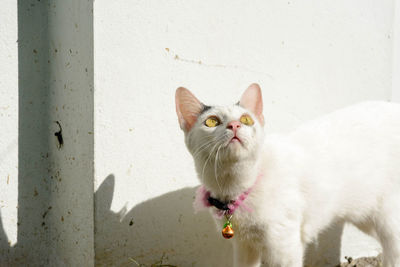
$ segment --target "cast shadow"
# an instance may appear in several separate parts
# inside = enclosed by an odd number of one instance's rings
[[[130,210],[123,209],[118,212],[111,211],[115,181],[114,175],[108,175],[95,194],[95,244],[96,266],[137,266],[141,264],[149,266],[158,262],[163,258],[163,264],[170,264],[176,266],[210,266],[227,267],[233,264],[233,253],[230,239],[224,241],[209,212],[194,213],[192,205],[196,188],[185,188],[156,197],[139,204]],[[340,243],[343,224],[337,223],[319,235],[318,241],[308,247],[305,262],[306,266],[334,266],[340,262]]]
[[[96,266],[138,266],[135,262],[149,266],[163,259],[163,263],[178,266],[232,266],[232,249],[230,241],[224,240],[220,235],[210,214],[206,212],[194,214],[192,204],[196,188],[184,188],[149,200],[137,205],[129,211],[125,209],[115,212],[111,210],[115,184],[115,175],[109,175],[103,182],[95,194],[95,244]],[[343,224],[338,223],[319,236],[318,241],[307,249],[306,266],[334,266],[339,262],[340,252],[340,242]],[[0,259],[0,266],[9,266],[13,257],[13,248],[9,246],[2,224],[0,215],[0,249],[2,253]]]
[[[3,226],[1,212],[1,208],[0,210],[0,266],[7,266],[10,261],[11,254],[12,252],[10,244],[8,243],[8,239]]]
[[[108,175],[95,194],[95,244],[96,266],[138,266],[132,261],[149,266],[157,262],[163,257],[163,263],[179,266],[232,266],[232,251],[231,242],[223,239],[214,222],[209,212],[201,212],[194,214],[192,205],[196,188],[185,188],[156,197],[137,205],[129,211],[123,210],[116,212],[111,211],[115,180],[114,175]]]

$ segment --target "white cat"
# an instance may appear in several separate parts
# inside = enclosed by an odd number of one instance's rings
[[[338,111],[306,124],[291,134],[283,136],[264,136],[263,127],[264,123],[261,90],[257,84],[252,84],[243,94],[238,104],[224,107],[216,106],[210,107],[203,104],[186,88],[178,88],[176,92],[176,109],[180,125],[185,134],[186,145],[193,156],[198,177],[203,185],[200,198],[217,215],[226,215],[227,219],[222,216],[216,216],[216,222],[222,226],[229,218],[235,232],[234,243],[234,266],[260,266],[262,258],[269,266],[302,266],[305,246],[316,239],[319,233],[335,222],[350,222],[366,233],[376,237],[383,249],[383,266],[400,267],[400,104],[377,102],[363,103]]]

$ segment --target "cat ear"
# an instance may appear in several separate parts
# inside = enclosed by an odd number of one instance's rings
[[[244,108],[247,109],[257,116],[257,118],[261,125],[264,125],[263,108],[262,93],[259,85],[255,83],[253,83],[247,88],[241,97],[239,104]]]
[[[187,88],[179,87],[176,91],[175,99],[176,109],[177,114],[181,129],[186,132],[190,131],[190,130],[196,121],[198,116],[203,110],[204,106]]]

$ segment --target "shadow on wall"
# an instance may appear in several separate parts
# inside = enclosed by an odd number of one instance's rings
[[[133,261],[149,266],[163,259],[163,263],[179,266],[232,266],[232,250],[230,242],[223,239],[216,227],[211,215],[207,212],[194,214],[192,204],[196,188],[186,188],[168,193],[140,204],[129,211],[124,209],[119,212],[112,212],[111,207],[114,190],[115,179],[114,175],[109,175],[95,193],[95,214],[96,218],[95,229],[95,244],[96,266],[137,266]],[[0,266],[9,266],[16,262],[16,253],[20,244],[10,247],[8,240],[3,228],[0,213]]]
[[[11,248],[9,242],[8,244],[8,239],[3,227],[1,213],[0,211],[0,266],[6,266],[6,265],[9,261],[10,256],[11,252]],[[0,210],[1,212],[1,208]]]
[[[194,213],[192,205],[196,188],[186,188],[171,192],[144,202],[127,211],[123,209],[119,212],[114,212],[110,209],[113,197],[115,179],[114,175],[108,175],[95,194],[95,250],[97,266],[136,266],[132,259],[139,263],[148,266],[157,262],[163,257],[163,263],[179,266],[232,266],[232,249],[230,241],[224,240],[220,233],[217,229],[211,215],[207,212]]]
[[[165,194],[141,203],[128,211],[124,209],[118,212],[114,212],[110,209],[112,203],[115,181],[114,175],[108,175],[95,194],[95,250],[97,266],[136,266],[141,263],[147,266],[159,262],[163,257],[163,264],[169,264],[179,266],[233,266],[231,241],[223,239],[209,212],[194,213],[192,205],[194,199],[196,188],[186,188]],[[343,223],[335,223],[327,230],[319,235],[318,241],[308,247],[305,262],[306,266],[336,266],[340,261],[340,254],[341,236],[343,228]]]
[[[165,194],[137,205],[129,211],[124,209],[115,213],[111,209],[115,183],[115,175],[108,175],[95,194],[95,244],[96,266],[138,266],[132,261],[149,266],[163,259],[163,264],[169,264],[179,266],[232,266],[232,248],[230,242],[222,238],[209,212],[193,213],[192,203],[196,188],[186,188]],[[311,266],[333,266],[339,262],[340,250],[340,238],[343,225],[339,223],[320,235],[317,242],[309,247],[306,262]],[[13,249],[9,246],[6,235],[2,226],[0,213],[0,249],[3,253],[0,259],[0,266],[8,266],[7,262],[13,257]]]

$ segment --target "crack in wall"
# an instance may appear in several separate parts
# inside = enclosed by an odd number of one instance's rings
[[[266,76],[270,79],[274,79],[272,75],[268,73],[260,71],[254,70],[244,66],[234,65],[217,64],[213,64],[205,63],[205,62],[201,60],[197,60],[180,57],[180,56],[169,48],[165,48],[167,54],[175,60],[182,62],[199,65],[199,66],[217,68],[222,68],[240,70],[256,74],[260,74]]]

